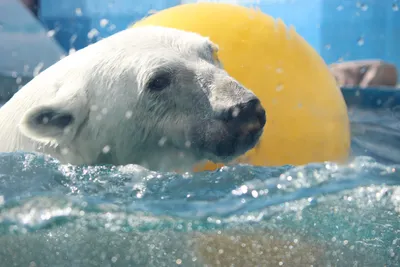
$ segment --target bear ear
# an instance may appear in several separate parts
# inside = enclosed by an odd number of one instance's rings
[[[32,107],[24,114],[20,122],[19,127],[20,131],[26,136],[34,140],[41,142],[49,142],[58,143],[67,142],[73,140],[79,128],[88,115],[88,110],[86,100],[74,97],[74,99],[57,97],[58,99],[49,103]]]
[[[219,51],[219,46],[213,42],[209,39],[207,37],[207,44],[210,50],[211,50],[212,58],[214,63],[221,66],[222,68],[222,62],[220,60],[218,55]]]

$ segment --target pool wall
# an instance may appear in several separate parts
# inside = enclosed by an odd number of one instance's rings
[[[350,60],[372,58],[378,58],[393,63],[400,69],[400,55],[397,51],[400,38],[400,14],[398,1],[390,0],[365,0],[361,1],[351,0],[265,0],[255,1],[251,0],[221,1],[201,1],[204,2],[222,2],[238,4],[244,6],[258,8],[265,13],[273,16],[282,18],[286,24],[294,25],[297,31],[312,45],[328,64],[340,60]],[[146,0],[121,0],[117,1],[105,0],[71,0],[65,1],[41,0],[40,19],[47,28],[57,30],[55,37],[67,52],[70,48],[79,49],[98,39],[124,29],[132,23],[150,14],[154,11],[159,11],[183,3],[194,3],[200,1],[188,0]]]

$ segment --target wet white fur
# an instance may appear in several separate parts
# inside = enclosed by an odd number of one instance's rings
[[[118,165],[131,163],[142,165],[154,170],[163,170],[188,169],[195,163],[213,157],[205,152],[191,150],[188,133],[193,125],[205,122],[210,118],[215,110],[227,108],[255,96],[231,78],[213,58],[213,51],[218,48],[205,37],[192,33],[161,27],[146,26],[125,30],[76,52],[61,60],[41,73],[25,86],[9,101],[0,109],[0,152],[21,151],[34,151],[49,154],[59,159],[62,163],[85,164],[109,163]],[[146,84],[151,76],[161,68],[173,70],[176,75],[172,85],[158,95],[146,92]],[[73,115],[74,121],[64,129],[44,124],[39,124],[31,119],[44,110],[52,110],[60,114]]]

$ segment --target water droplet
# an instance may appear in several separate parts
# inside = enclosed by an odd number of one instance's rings
[[[276,87],[276,91],[278,92],[282,91],[284,86],[281,84],[280,84]]]
[[[125,114],[125,117],[128,119],[132,117],[133,113],[133,112],[129,110],[129,112],[128,110]]]
[[[159,12],[155,9],[150,9],[148,12],[149,15],[152,15],[157,13]]]
[[[55,35],[56,31],[54,30],[50,30],[47,32],[47,36],[49,37],[53,37]]]
[[[82,12],[81,8],[76,8],[75,10],[75,14],[78,16],[82,16]]]
[[[357,43],[359,46],[363,46],[364,44],[364,38],[362,37],[360,37],[357,42]]]
[[[393,11],[398,11],[399,9],[399,7],[397,3],[393,3],[392,8]]]
[[[362,11],[367,11],[368,9],[368,5],[367,5],[363,3],[362,5],[361,3],[361,7],[360,7]]]
[[[331,45],[330,44],[326,44],[325,47],[326,50],[330,50],[331,49]]]
[[[234,117],[234,118],[238,116],[240,111],[240,109],[238,108],[234,108],[232,111],[232,117]]]
[[[101,19],[100,22],[100,26],[103,28],[107,26],[109,22],[107,19]]]
[[[62,156],[63,155],[67,155],[69,153],[69,149],[67,148],[62,148],[61,151]]]
[[[110,151],[110,146],[107,145],[103,147],[102,151],[105,155],[106,154]]]
[[[242,193],[242,194],[246,194],[248,190],[248,187],[246,185],[242,185],[240,188],[240,189]]]
[[[180,265],[181,263],[182,265],[182,260],[181,259],[177,259],[176,262],[176,264]]]
[[[99,35],[99,31],[96,29],[94,28],[90,30],[87,35],[89,39],[92,39],[98,35]]]
[[[341,5],[340,5],[336,8],[338,12],[339,11],[340,11],[344,9],[345,8]]]
[[[277,74],[279,74],[283,73],[283,69],[281,68],[277,68],[276,71]]]
[[[158,142],[159,147],[160,146],[163,146],[167,140],[167,138],[166,137],[162,137]]]
[[[39,62],[37,66],[34,68],[33,72],[33,76],[35,77],[40,73],[44,66],[44,63],[43,62]]]

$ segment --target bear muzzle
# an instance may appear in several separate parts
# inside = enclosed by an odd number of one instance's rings
[[[266,123],[266,113],[260,102],[257,98],[252,97],[249,101],[235,105],[217,112],[213,119],[200,122],[192,129],[192,148],[197,150],[199,157],[216,162],[228,162],[252,149],[257,143],[263,132],[264,127]]]
[[[229,158],[238,156],[246,152],[254,147],[258,141],[263,131],[266,121],[266,113],[260,102],[256,97],[247,102],[236,105],[220,112],[217,118],[226,123],[227,129],[227,134],[216,146],[214,153],[218,158]]]

